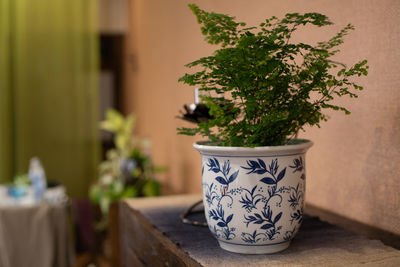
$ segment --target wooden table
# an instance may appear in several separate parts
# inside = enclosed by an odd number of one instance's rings
[[[339,227],[320,221],[318,217],[305,216],[301,229],[288,249],[280,253],[269,255],[245,255],[232,253],[222,250],[207,228],[203,227],[182,224],[179,217],[191,204],[202,198],[197,195],[180,195],[154,198],[131,199],[123,201],[120,205],[121,247],[121,255],[123,266],[225,266],[360,266],[400,266],[400,250],[384,245],[381,241],[368,239],[359,235],[354,234]],[[203,220],[205,215],[201,215]]]

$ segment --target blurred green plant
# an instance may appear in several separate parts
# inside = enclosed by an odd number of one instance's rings
[[[99,168],[99,179],[91,186],[89,194],[91,201],[98,204],[103,215],[103,226],[107,225],[107,217],[111,203],[127,198],[143,196],[155,196],[160,195],[160,183],[154,177],[155,173],[163,171],[163,168],[154,166],[150,156],[144,152],[149,149],[150,144],[148,141],[136,138],[132,135],[135,123],[135,119],[133,115],[125,117],[117,111],[111,109],[106,112],[106,120],[100,123],[100,128],[114,134],[114,138],[115,148],[110,150],[106,154],[106,160],[100,163]]]

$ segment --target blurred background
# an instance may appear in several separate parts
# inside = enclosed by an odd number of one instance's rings
[[[274,15],[280,17],[289,12],[319,12],[328,16],[336,24],[321,29],[309,28],[295,36],[295,41],[315,42],[328,39],[348,23],[355,25],[356,30],[346,37],[337,60],[349,64],[365,58],[369,60],[370,74],[360,82],[365,89],[357,100],[349,99],[339,100],[352,111],[351,117],[336,112],[321,128],[306,129],[300,136],[315,142],[308,155],[307,203],[359,222],[400,235],[400,167],[398,163],[400,159],[400,54],[399,50],[400,34],[400,2],[395,0],[339,0],[334,2],[326,0],[251,0],[192,0],[0,0],[0,184],[9,185],[17,174],[29,173],[31,157],[38,157],[46,174],[47,180],[64,186],[72,219],[74,262],[78,259],[80,266],[110,264],[110,258],[102,247],[96,247],[96,227],[91,224],[105,213],[95,205],[106,206],[125,197],[194,193],[201,193],[200,155],[191,146],[199,137],[178,136],[175,129],[188,124],[176,118],[183,105],[194,102],[193,89],[176,81],[187,71],[185,64],[211,53],[215,48],[203,41],[199,25],[187,6],[189,2],[197,3],[202,9],[231,15],[250,25],[257,25],[266,18]],[[91,186],[101,183],[110,185],[100,167],[102,162],[113,162],[112,156],[106,154],[112,148],[120,158],[131,158],[135,164],[140,162],[133,152],[137,150],[143,162],[151,161],[152,177],[138,175],[153,182],[148,186],[133,184],[133,191],[127,192],[113,184],[111,197],[103,198],[102,191],[94,192],[89,202]],[[128,133],[140,141],[120,147],[115,142],[116,132],[124,122],[133,130]],[[105,120],[115,126],[104,127],[109,131],[100,131],[100,122]],[[109,109],[120,111],[120,117],[106,117]],[[131,125],[127,116],[133,113],[135,118]],[[127,145],[129,149],[126,155],[123,150]],[[154,166],[161,166],[159,173]]]

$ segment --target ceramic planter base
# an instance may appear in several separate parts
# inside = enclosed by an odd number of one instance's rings
[[[223,241],[218,240],[220,247],[225,250],[236,253],[245,254],[271,254],[279,252],[284,250],[288,248],[290,244],[290,241],[281,243],[266,245],[261,245],[257,246],[253,245],[243,245],[227,243]]]
[[[208,227],[223,249],[233,252],[247,254],[267,254],[279,252],[287,248],[299,229],[302,221],[305,192],[306,177],[305,172],[305,154],[312,142],[305,140],[296,140],[292,145],[249,148],[239,147],[222,147],[203,144],[195,144],[194,147],[202,154],[202,175],[203,201]]]

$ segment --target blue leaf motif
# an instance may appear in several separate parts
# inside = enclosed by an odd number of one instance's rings
[[[272,224],[266,223],[268,224],[263,224],[265,225],[261,226],[261,229],[265,229],[263,230],[268,229],[274,227],[274,225]]]
[[[237,177],[239,172],[239,170],[237,171],[230,176],[228,183],[232,183]]]
[[[214,160],[218,169],[220,169],[220,165],[218,160],[215,158],[214,159]]]
[[[216,224],[220,227],[224,227],[227,225],[223,222],[219,222]]]
[[[253,195],[255,191],[256,188],[257,188],[257,184],[256,186],[255,185],[251,191],[251,195]]]
[[[282,215],[282,212],[281,212],[275,217],[274,221],[274,225],[277,221],[278,222]]]
[[[250,171],[246,173],[248,174],[252,173],[263,174],[267,171],[265,167],[266,167],[264,161],[263,161],[260,159],[258,159],[258,162],[253,160],[248,160],[247,163],[248,167],[246,167],[242,166],[243,169],[249,170]]]
[[[264,211],[262,211],[263,216],[269,220],[270,222],[271,220],[272,212],[270,208],[269,207],[268,205],[266,212]]]
[[[209,167],[209,172],[210,170],[216,173],[220,172],[220,165],[217,159],[215,158],[211,159],[210,157],[208,164],[207,162],[207,166]]]
[[[222,172],[225,176],[229,173],[231,168],[230,166],[230,162],[229,160],[225,162],[223,166]]]
[[[289,166],[289,167],[294,169],[293,173],[298,172],[296,171],[300,171],[301,172],[304,168],[302,157],[299,157],[299,159],[294,159],[293,161],[294,165],[293,166]]]
[[[232,219],[233,218],[233,214],[232,214],[228,216],[226,220],[226,224],[228,224]]]
[[[257,218],[254,217],[254,223],[257,224],[261,224],[265,221],[264,220],[261,216],[262,215],[260,215],[256,213],[257,214],[254,214]],[[252,217],[254,216],[249,216]]]
[[[270,165],[269,166],[269,172],[273,174],[277,173],[276,172],[276,166],[275,168],[276,161],[274,160],[272,160]]]
[[[209,216],[213,219],[216,220],[220,219],[219,218],[217,214],[214,210],[212,210],[209,212]]]
[[[227,185],[228,183],[223,177],[219,176],[215,178],[218,182],[224,185]]]
[[[264,161],[260,159],[258,159],[258,161],[260,165],[263,169],[266,169],[266,165]]]
[[[210,168],[209,171],[211,170],[212,171],[215,173],[218,173],[219,171],[219,169],[215,167],[214,168]]]
[[[228,167],[227,163],[225,162],[222,169],[222,172],[225,176],[227,172],[227,167]]]
[[[265,177],[260,180],[260,181],[264,183],[269,184],[271,185],[276,184],[274,180],[273,179],[268,177]]]
[[[222,218],[224,218],[224,209],[223,211],[222,206],[219,206],[218,211],[218,215]]]
[[[279,174],[277,178],[277,182],[278,182],[284,178],[286,171],[286,166]]]
[[[260,168],[260,166],[257,162],[253,160],[249,160],[249,166],[253,167],[254,168]]]

